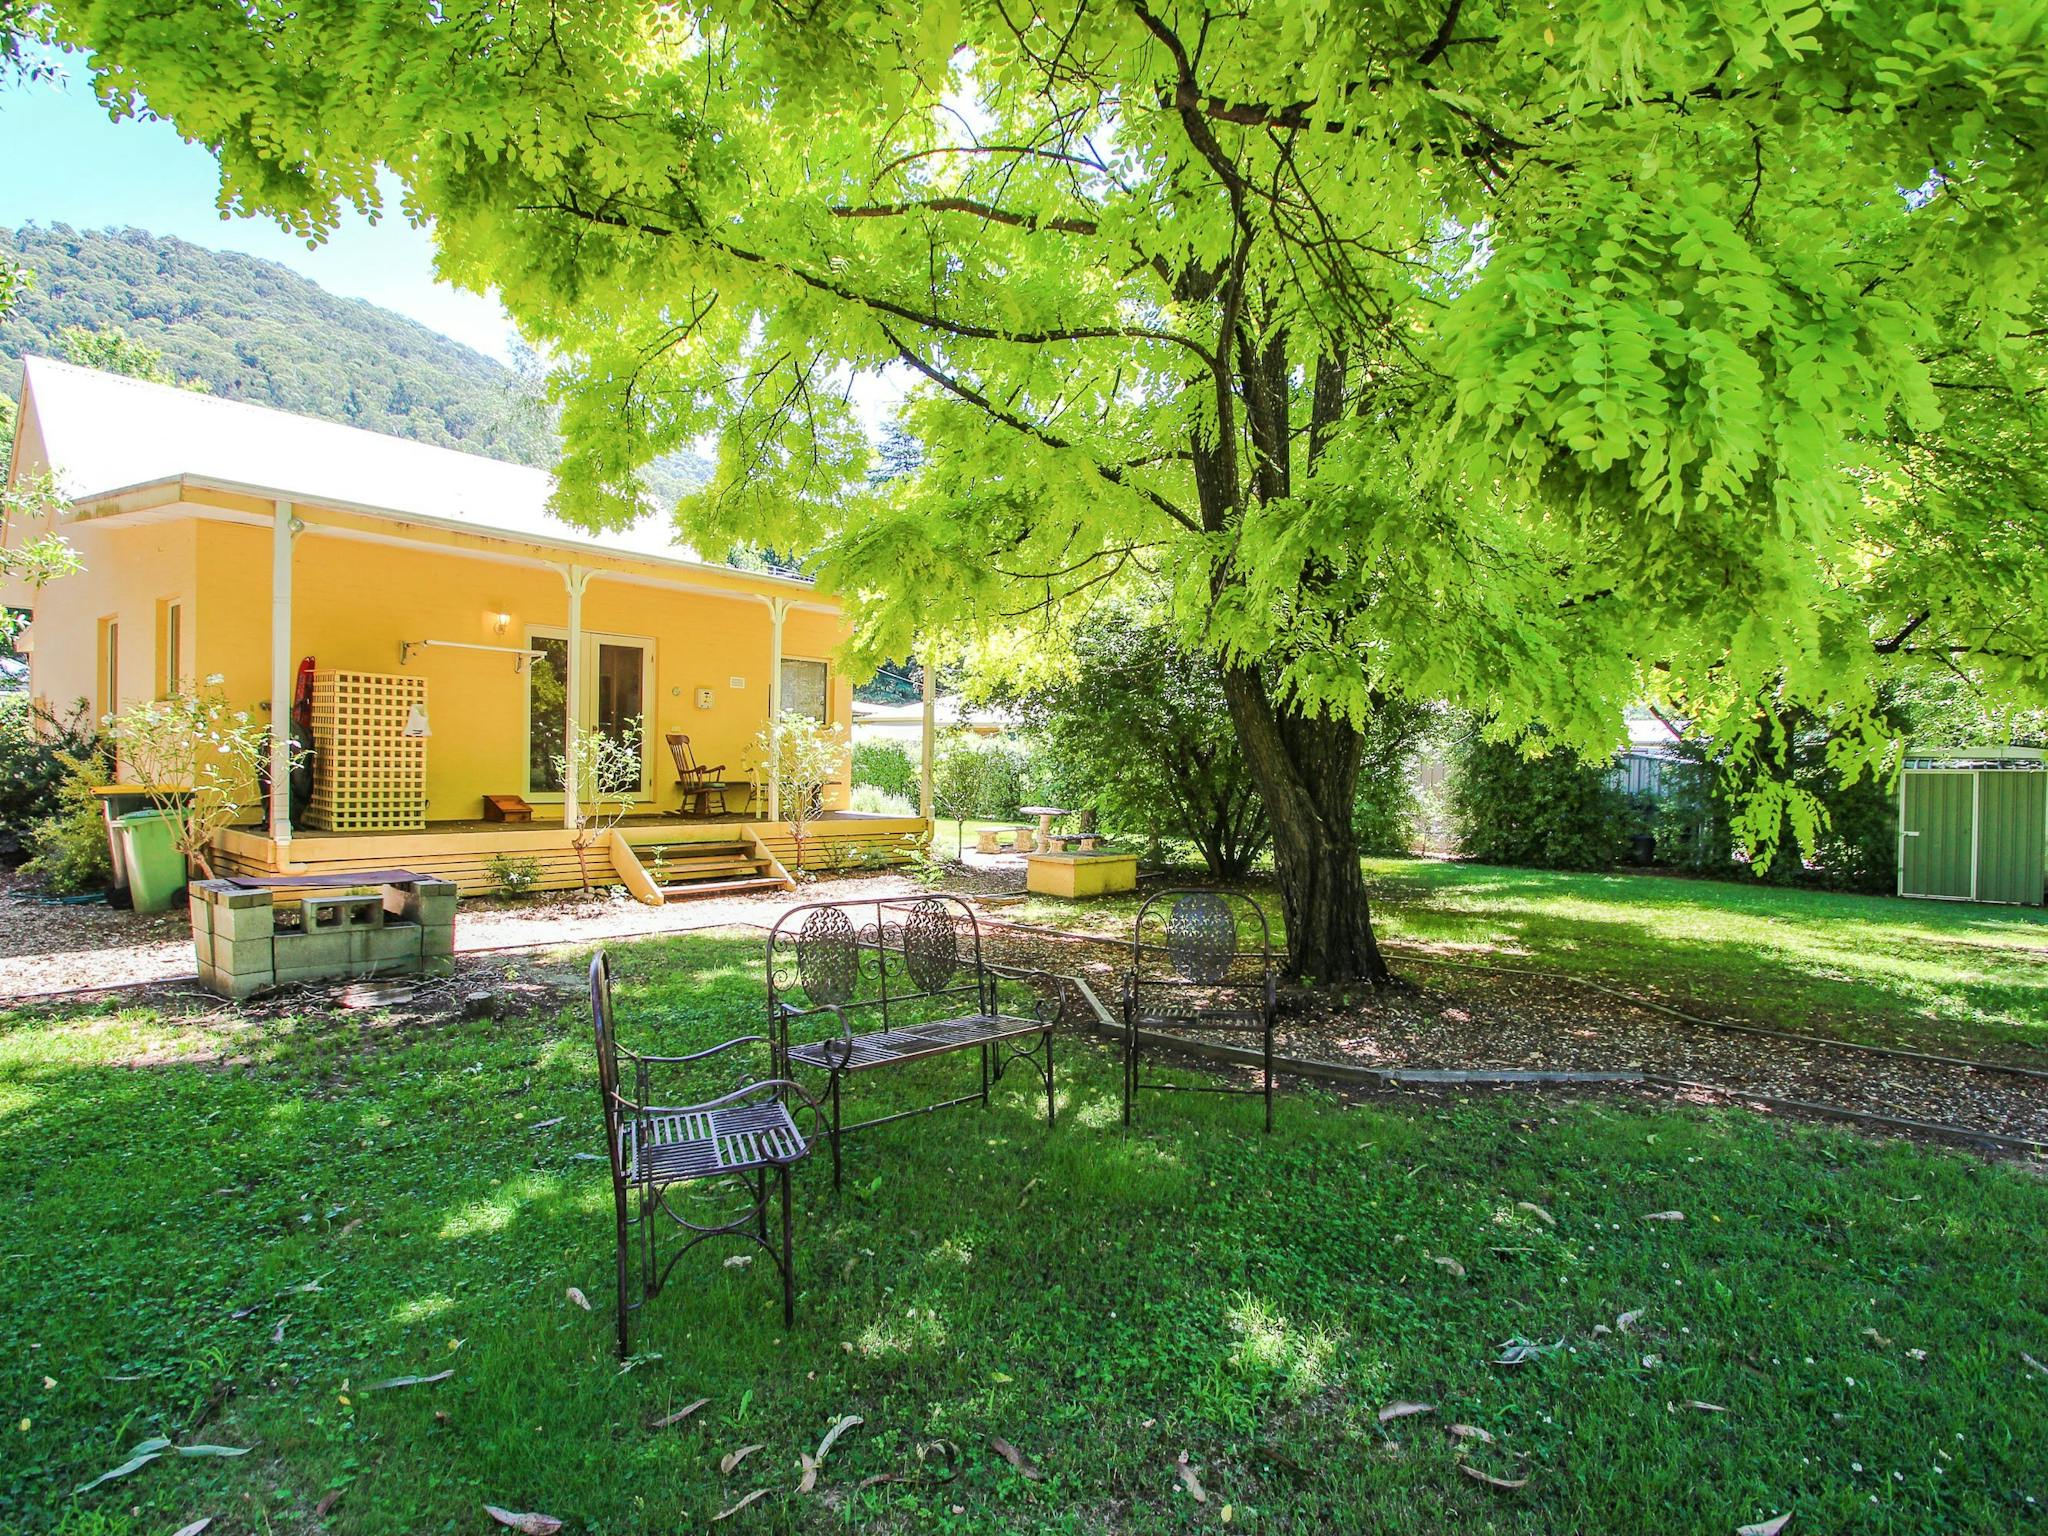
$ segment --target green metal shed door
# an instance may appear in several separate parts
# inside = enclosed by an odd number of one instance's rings
[[[1972,858],[1974,835],[1973,774],[1966,772],[1908,772],[1903,775],[1901,827],[1902,835],[1900,891],[1902,895],[1967,899],[1972,897]]]
[[[2029,771],[1993,771],[1980,774],[1977,898],[1982,901],[2040,905],[2043,899],[2044,825],[2048,825],[2048,773]]]

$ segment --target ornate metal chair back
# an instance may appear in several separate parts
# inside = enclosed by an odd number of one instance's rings
[[[1270,987],[1273,959],[1270,923],[1260,903],[1250,896],[1203,888],[1159,891],[1142,903],[1134,921],[1131,975],[1133,982],[1204,987],[1242,986],[1248,990]]]
[[[993,984],[981,963],[979,934],[972,910],[956,898],[934,896],[815,904],[790,910],[774,927],[768,941],[769,1006],[774,1019],[829,1010],[877,1009],[886,1022],[892,1006],[922,995]],[[962,971],[972,968],[972,981],[962,980]]]

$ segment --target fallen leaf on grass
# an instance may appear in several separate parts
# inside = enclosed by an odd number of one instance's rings
[[[516,1512],[486,1504],[483,1509],[495,1521],[527,1536],[552,1536],[562,1528],[562,1520],[540,1512]]]
[[[390,1378],[362,1385],[358,1390],[362,1392],[372,1392],[435,1383],[448,1379],[454,1374],[452,1368],[437,1373]]]
[[[1517,1208],[1525,1211],[1535,1216],[1547,1226],[1556,1227],[1556,1221],[1554,1217],[1547,1209],[1533,1202],[1524,1200],[1517,1202]]]
[[[536,1132],[550,1128],[563,1122],[566,1116],[559,1116],[535,1123],[527,1128],[531,1132]]]
[[[1460,1440],[1469,1439],[1488,1444],[1493,1443],[1494,1437],[1482,1428],[1468,1424],[1454,1423],[1446,1427],[1446,1433],[1452,1437]]]
[[[1384,1424],[1397,1419],[1410,1416],[1434,1413],[1434,1405],[1411,1401],[1401,1400],[1386,1405],[1378,1411],[1378,1422]]]
[[[2022,1351],[2021,1358],[2025,1364],[2041,1374],[2048,1375],[2048,1367],[2029,1353]]]
[[[1565,1341],[1561,1338],[1548,1346],[1516,1335],[1503,1343],[1494,1363],[1509,1366],[1519,1365],[1555,1352],[1563,1348]]]
[[[138,1444],[129,1460],[74,1490],[74,1495],[83,1493],[112,1480],[128,1475],[169,1452],[184,1457],[234,1457],[247,1454],[247,1449],[210,1444],[175,1445],[165,1437],[154,1437]]]
[[[1616,1325],[1619,1331],[1623,1333],[1629,1332],[1633,1324],[1646,1314],[1644,1310],[1635,1310],[1622,1313],[1616,1318]]]
[[[815,1460],[821,1465],[836,1442],[845,1431],[864,1423],[864,1419],[855,1415],[844,1415],[835,1422],[822,1438],[815,1454]]]
[[[342,1496],[343,1490],[335,1489],[327,1492],[317,1501],[313,1511],[316,1518],[323,1518]]]
[[[731,1255],[723,1261],[723,1266],[730,1269],[743,1268],[751,1264],[754,1256],[746,1254]]]
[[[365,1218],[358,1217],[352,1219],[339,1229],[336,1235],[337,1239],[345,1238],[362,1225]]]
[[[1862,1336],[1869,1339],[1880,1347],[1887,1347],[1894,1341],[1882,1335],[1875,1327],[1865,1327],[1860,1331]]]
[[[1194,1467],[1190,1464],[1187,1451],[1183,1451],[1178,1455],[1177,1474],[1182,1484],[1197,1503],[1206,1503],[1207,1495]]]
[[[591,1311],[591,1305],[582,1291],[577,1287],[572,1285],[566,1288],[566,1299],[586,1312]]]
[[[1442,1267],[1455,1277],[1463,1278],[1466,1274],[1466,1268],[1452,1256],[1430,1256],[1432,1262]]]
[[[172,1536],[198,1536],[211,1525],[214,1517],[207,1515],[180,1528]]]
[[[723,1521],[738,1513],[769,1494],[772,1490],[764,1487],[753,1491],[728,1508],[719,1512],[711,1518],[715,1521]]]
[[[1501,1478],[1485,1472],[1467,1463],[1460,1462],[1459,1469],[1466,1476],[1493,1488],[1511,1491],[1525,1487],[1530,1479],[1526,1476],[1517,1479]]]
[[[893,1473],[877,1473],[862,1479],[856,1486],[856,1492],[863,1491],[876,1486],[894,1483],[899,1481],[898,1475]]]
[[[651,1421],[648,1427],[656,1430],[666,1428],[684,1421],[708,1403],[709,1398],[700,1398],[688,1404],[684,1407],[656,1420]]]
[[[1687,1406],[1698,1411],[1714,1413],[1724,1413],[1728,1410],[1722,1405],[1700,1400],[1689,1400]]]
[[[818,1465],[815,1459],[807,1453],[799,1453],[802,1476],[800,1482],[795,1491],[798,1495],[808,1495],[816,1485]]]
[[[1685,1220],[1684,1213],[1680,1210],[1667,1210],[1658,1212],[1646,1213],[1642,1219],[1650,1221],[1681,1222]]]
[[[1043,1480],[1043,1472],[1029,1456],[1001,1437],[990,1437],[990,1446],[1024,1478],[1034,1482]]]
[[[1737,1528],[1736,1536],[1776,1536],[1785,1528],[1791,1517],[1791,1511],[1787,1512],[1766,1521]]]
[[[729,1453],[722,1458],[719,1464],[720,1474],[728,1476],[750,1455],[763,1448],[762,1444],[754,1443],[745,1445]]]

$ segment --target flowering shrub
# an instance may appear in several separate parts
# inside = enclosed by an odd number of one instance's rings
[[[217,834],[234,823],[245,805],[255,800],[270,746],[269,724],[229,704],[215,674],[199,690],[137,703],[103,721],[121,763],[145,791],[153,806],[173,823],[175,847],[210,878],[214,875],[207,853]]]

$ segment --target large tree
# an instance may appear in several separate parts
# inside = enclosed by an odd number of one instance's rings
[[[1884,670],[1939,660],[2016,689],[2043,685],[2042,508],[2002,465],[2042,447],[2035,414],[2048,159],[2048,13],[1944,0],[1624,0],[1589,10],[1491,0],[996,0],[368,5],[58,0],[52,10],[117,114],[151,109],[220,155],[225,203],[320,237],[343,207],[377,208],[382,167],[435,229],[445,276],[487,287],[562,361],[564,511],[597,523],[622,518],[649,457],[715,433],[719,473],[679,511],[698,542],[816,551],[819,574],[853,601],[860,652],[885,658],[942,629],[1051,621],[1134,566],[1166,577],[1183,641],[1212,653],[1272,824],[1294,968],[1327,981],[1382,975],[1349,828],[1362,722],[1388,699],[1447,697],[1569,749],[1606,751],[1632,698],[1678,703],[1728,751],[1769,760],[1786,703],[1830,710],[1866,759],[1883,749],[1870,700]],[[860,378],[898,380],[925,459],[917,475],[870,481]],[[1944,407],[1982,399],[1999,418],[1956,454]],[[1784,808],[1760,793],[1753,825],[1775,829]]]

